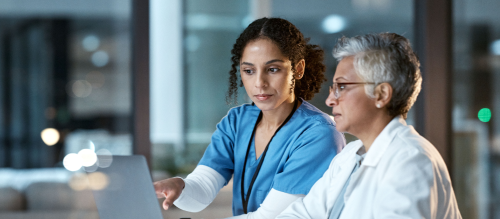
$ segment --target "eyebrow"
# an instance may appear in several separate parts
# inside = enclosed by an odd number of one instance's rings
[[[272,63],[279,62],[284,63],[284,61],[279,59],[273,59],[275,60],[271,60],[265,63],[267,65]],[[254,64],[246,62],[242,62],[241,65],[245,65],[254,66]]]
[[[275,60],[271,60],[265,63],[267,64],[265,65],[270,64],[276,62],[280,62],[284,63],[284,61],[279,59],[273,59]]]
[[[254,66],[254,64],[246,62],[242,62],[241,65],[247,65]]]
[[[339,79],[346,80],[348,80],[343,77],[338,77],[340,78],[336,78],[335,81],[338,81]]]

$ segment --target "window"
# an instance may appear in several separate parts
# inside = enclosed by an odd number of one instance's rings
[[[498,84],[500,84],[500,26],[498,22],[500,15],[496,12],[500,6],[500,2],[492,0],[485,1],[455,0],[453,4],[453,29],[453,113],[453,164],[454,186],[458,202],[463,218],[500,218],[500,198],[500,117],[496,116],[500,113],[500,90]]]
[[[132,122],[130,27],[131,1],[124,1],[120,4],[113,4],[113,1],[82,1],[69,4],[54,0],[32,1],[28,4],[16,1],[1,1],[0,13],[0,115],[0,167],[24,168],[61,167],[63,159],[67,153],[78,153],[81,149],[106,150],[114,154],[132,154]]]

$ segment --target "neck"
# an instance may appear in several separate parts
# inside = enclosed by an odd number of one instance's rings
[[[360,132],[355,134],[355,136],[359,138],[362,142],[367,153],[375,140],[380,134],[386,126],[390,123],[393,118],[386,114],[386,112],[383,112],[383,115],[374,116],[372,121],[368,123],[365,123],[364,127],[366,127],[366,130]]]
[[[286,101],[281,104],[278,108],[272,110],[264,111],[262,112],[263,116],[261,121],[259,125],[264,128],[272,130],[273,129],[277,129],[286,119],[291,112],[292,112],[294,104],[294,99],[287,99]],[[300,105],[300,101],[297,105],[297,109]]]

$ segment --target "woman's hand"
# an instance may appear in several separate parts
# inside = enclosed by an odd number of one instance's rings
[[[166,211],[180,195],[185,185],[184,181],[180,178],[170,178],[168,179],[163,180],[155,182],[154,181],[154,186],[156,194],[158,198],[162,198],[164,197],[166,198],[163,203],[163,207]]]

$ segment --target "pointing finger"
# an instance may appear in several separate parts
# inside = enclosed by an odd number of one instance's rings
[[[163,193],[166,198],[163,203],[163,208],[166,210],[170,209],[169,208],[172,204],[171,198],[169,198],[167,193]]]

